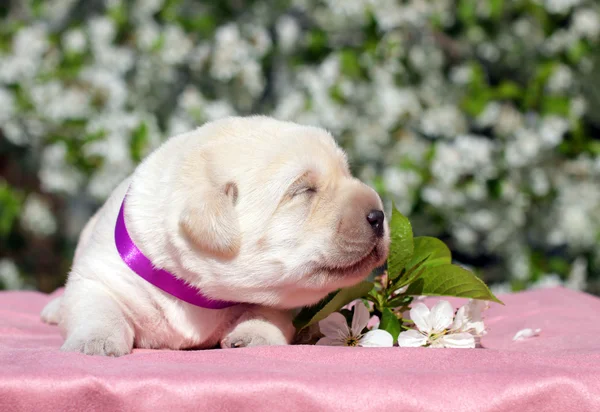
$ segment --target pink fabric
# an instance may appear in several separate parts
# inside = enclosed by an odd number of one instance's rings
[[[482,340],[486,349],[459,349],[341,348],[306,346],[190,351],[135,350],[133,354],[119,358],[92,357],[58,351],[62,341],[57,327],[45,325],[39,320],[39,313],[49,296],[33,292],[0,292],[0,411],[60,411],[123,410],[152,411],[308,411],[312,410],[371,411],[600,411],[600,321],[600,299],[584,294],[559,288],[501,296],[507,306],[493,305],[487,313],[488,335]],[[514,343],[511,339],[517,331],[526,327],[542,329],[541,336]]]

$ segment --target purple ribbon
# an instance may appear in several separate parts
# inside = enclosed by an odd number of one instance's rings
[[[175,276],[166,270],[155,268],[152,263],[133,242],[126,228],[124,216],[125,197],[121,205],[115,228],[115,241],[117,249],[122,259],[133,272],[153,285],[179,299],[193,305],[208,309],[221,309],[235,305],[237,303],[232,302],[213,300],[203,295],[200,290],[188,284],[183,280]]]

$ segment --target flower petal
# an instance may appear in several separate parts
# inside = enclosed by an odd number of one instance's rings
[[[366,333],[359,341],[359,346],[366,347],[393,347],[393,336],[388,332],[384,330],[377,329]]]
[[[469,331],[473,334],[477,336],[483,336],[485,333],[485,326],[483,321],[479,321],[477,322],[472,322],[468,324],[469,326]]]
[[[466,307],[467,311],[466,314],[470,322],[478,322],[482,321],[483,317],[483,311],[489,308],[489,302],[481,300],[475,299],[470,299]]]
[[[322,334],[328,337],[335,338],[339,337],[340,335],[347,336],[349,335],[349,329],[345,318],[340,312],[336,312],[331,314],[326,318],[319,322],[319,328]]]
[[[367,328],[371,330],[375,330],[379,328],[380,322],[379,316],[373,315],[369,320],[367,324]]]
[[[362,330],[367,326],[369,319],[370,315],[368,309],[363,303],[359,301],[354,306],[354,311],[352,321],[352,325],[351,329],[353,334],[353,336],[357,336],[361,334]]]
[[[462,333],[457,333],[445,335],[438,339],[443,346],[447,348],[475,348],[475,340],[473,336],[469,333],[464,332]]]
[[[430,315],[430,311],[428,307],[423,303],[417,303],[410,311],[410,319],[414,322],[416,327],[422,332],[427,333],[431,333],[431,328],[429,320]]]
[[[452,324],[454,316],[454,311],[452,306],[449,302],[444,300],[440,300],[431,310],[431,313],[429,319],[431,330],[435,332],[441,332],[447,328]]]
[[[397,342],[398,342],[398,346],[403,347],[419,347],[425,345],[427,342],[427,337],[423,335],[423,334],[416,330],[412,329],[399,334]]]
[[[522,340],[536,336],[538,336],[541,331],[541,329],[536,329],[534,330],[530,328],[526,328],[521,330],[517,332],[513,338],[513,341],[517,341]]]
[[[466,331],[466,328],[468,320],[466,314],[467,309],[466,305],[459,308],[455,316],[454,321],[451,328],[454,331]]]
[[[328,337],[327,336],[322,338],[317,341],[316,345],[331,346],[345,346],[345,341],[341,339]]]

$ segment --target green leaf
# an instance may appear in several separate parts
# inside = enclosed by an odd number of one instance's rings
[[[390,308],[396,308],[400,307],[407,306],[412,302],[413,298],[413,296],[403,294],[393,298],[389,301],[387,302],[387,306]]]
[[[144,150],[148,139],[149,131],[148,125],[144,122],[141,122],[137,128],[132,131],[130,143],[130,150],[131,156],[133,161],[137,163],[141,161],[144,155]]]
[[[411,261],[405,266],[408,268],[412,268],[417,265],[421,261],[425,259],[424,267],[434,267],[443,264],[450,264],[452,260],[451,253],[446,244],[437,238],[423,236],[414,238],[414,251]]]
[[[509,81],[504,81],[499,85],[495,91],[496,97],[500,99],[516,99],[521,97],[522,91],[520,87],[515,82]]]
[[[457,13],[459,18],[462,23],[469,27],[475,24],[477,19],[476,12],[476,0],[461,0],[458,2],[458,6]]]
[[[9,235],[15,223],[17,222],[23,201],[23,194],[15,190],[7,183],[3,180],[0,180],[0,238]]]
[[[398,211],[394,204],[392,207],[392,217],[390,226],[391,238],[391,242],[389,255],[387,263],[388,276],[392,280],[398,277],[401,273],[406,264],[410,261],[413,254],[414,247],[413,240],[412,227],[409,220]]]
[[[568,116],[570,109],[570,101],[567,97],[557,96],[545,96],[541,104],[541,110],[543,114],[554,114],[564,116]]]
[[[414,240],[414,249],[412,258],[408,264],[404,267],[408,268],[399,281],[394,285],[394,289],[399,289],[413,282],[421,276],[427,267],[433,267],[451,263],[451,253],[447,246],[439,239],[431,237],[416,237]]]
[[[485,283],[471,272],[458,266],[450,264],[444,264],[433,267],[429,267],[425,268],[424,272],[415,282],[411,283],[405,294],[414,295],[449,296],[479,299],[492,301],[503,304],[498,298],[494,296]]]
[[[403,274],[401,278],[394,284],[393,289],[394,290],[400,289],[409,284],[413,282],[421,276],[424,272],[425,268],[424,269],[425,260],[423,260]]]
[[[362,71],[357,53],[355,51],[347,49],[340,52],[340,61],[341,69],[342,73],[351,78],[360,78]]]
[[[497,21],[501,19],[503,12],[504,0],[490,0],[489,2],[490,12],[490,16],[492,19]]]
[[[396,316],[391,310],[390,308],[384,308],[380,322],[379,329],[385,330],[393,336],[394,341],[395,343],[401,330],[400,322]]]
[[[373,283],[367,281],[363,281],[357,285],[339,290],[331,293],[315,305],[303,308],[294,319],[293,323],[297,330],[303,329],[325,318],[332,313],[337,311],[344,306],[356,299],[366,296],[373,289]]]

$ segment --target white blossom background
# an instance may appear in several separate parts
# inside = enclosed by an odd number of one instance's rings
[[[129,174],[142,157],[168,137],[225,115],[261,113],[329,129],[349,153],[354,173],[380,191],[389,213],[392,201],[411,218],[415,234],[441,237],[451,248],[457,262],[473,269],[498,292],[561,285],[600,294],[600,4],[595,0],[291,0],[287,1],[97,0],[13,0],[0,4],[0,288],[50,291],[65,282],[79,230],[119,181]]]

